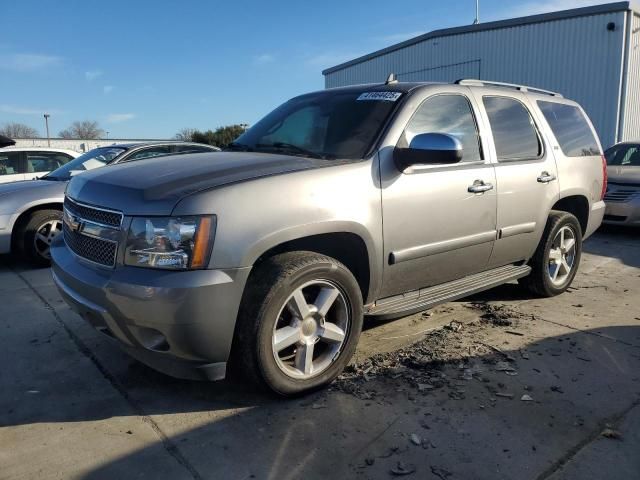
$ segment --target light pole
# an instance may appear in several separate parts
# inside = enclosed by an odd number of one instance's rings
[[[46,127],[47,139],[48,146],[50,147],[50,140],[49,127],[48,120],[50,116],[50,114],[45,113],[44,115]]]

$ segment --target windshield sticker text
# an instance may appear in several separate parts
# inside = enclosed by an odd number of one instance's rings
[[[379,92],[366,92],[361,94],[357,99],[357,101],[389,101],[394,102],[401,96],[401,92],[381,91]]]

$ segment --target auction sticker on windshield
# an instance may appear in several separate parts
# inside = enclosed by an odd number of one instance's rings
[[[395,102],[402,94],[401,92],[383,91],[378,92],[366,92],[361,94],[357,99],[357,101],[388,101]]]

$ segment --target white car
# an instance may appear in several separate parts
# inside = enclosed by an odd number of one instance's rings
[[[42,176],[62,166],[80,155],[80,153],[71,150],[43,147],[7,147],[5,148],[0,148],[0,184],[24,180],[31,180]]]

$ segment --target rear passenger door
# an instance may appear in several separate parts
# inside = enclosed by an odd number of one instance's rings
[[[496,162],[495,166],[497,187],[497,238],[489,263],[489,267],[497,267],[529,258],[534,253],[546,224],[549,211],[559,196],[556,163],[550,147],[542,135],[539,127],[540,119],[534,117],[530,103],[524,95],[501,96],[499,92],[492,95],[476,89],[478,100],[484,107],[483,114],[491,131],[491,153]]]
[[[23,152],[15,151],[14,152],[8,151],[4,152],[0,151],[0,184],[23,180],[25,179],[24,170]]]

